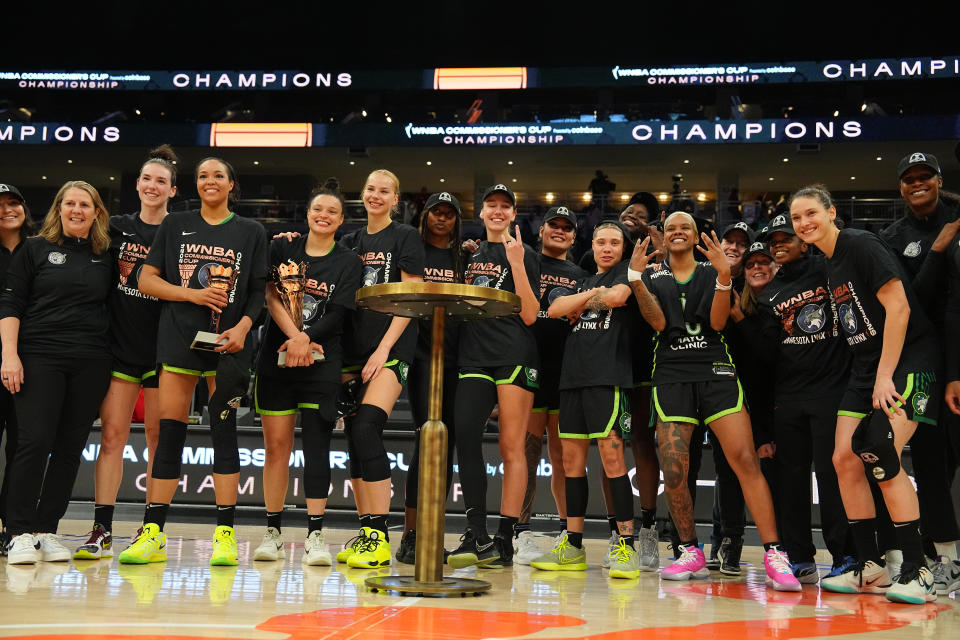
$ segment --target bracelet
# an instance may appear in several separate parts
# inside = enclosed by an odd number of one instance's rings
[[[732,279],[728,284],[724,285],[720,282],[718,277],[715,284],[715,291],[730,291],[733,286]]]
[[[634,270],[628,267],[627,272],[627,276],[628,282],[632,282],[636,281],[641,280],[642,276],[642,271]]]

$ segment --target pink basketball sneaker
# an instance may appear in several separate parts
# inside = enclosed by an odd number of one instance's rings
[[[764,553],[764,564],[766,571],[766,584],[779,591],[801,591],[801,584],[794,575],[788,558],[787,553],[774,546]]]
[[[681,555],[675,562],[661,570],[661,575],[662,579],[671,580],[687,580],[693,578],[701,579],[709,577],[710,573],[706,566],[706,561],[703,551],[698,547],[693,545],[687,546],[683,545],[679,545]]]

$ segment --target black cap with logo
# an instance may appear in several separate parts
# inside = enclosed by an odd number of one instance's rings
[[[901,178],[906,171],[914,166],[920,165],[929,167],[937,174],[941,174],[940,166],[937,159],[934,155],[920,152],[915,152],[907,156],[905,156],[898,162],[898,178]]]
[[[458,217],[461,216],[461,208],[458,199],[449,192],[439,192],[431,195],[425,203],[423,211],[427,212],[439,205],[448,205],[455,211]]]
[[[485,190],[482,197],[482,201],[484,201],[492,195],[498,193],[505,195],[514,207],[516,206],[516,198],[512,190],[503,184],[495,184]]]
[[[577,218],[575,214],[565,206],[560,206],[558,207],[553,207],[548,210],[544,216],[543,221],[545,223],[553,219],[560,218],[567,220],[576,230],[577,226]]]
[[[740,221],[727,226],[721,236],[721,239],[725,237],[730,233],[734,231],[741,231],[746,235],[748,247],[755,240],[755,233],[751,227],[744,222]]]
[[[796,235],[791,219],[788,218],[786,214],[779,214],[774,217],[765,229],[765,238],[768,239],[775,233],[780,232],[786,233],[790,235]]]
[[[773,257],[769,250],[768,245],[763,242],[753,242],[743,256],[744,265],[753,255],[761,254],[773,261]]]
[[[18,188],[10,184],[0,183],[0,194],[6,193],[18,199],[22,203],[26,202]]]

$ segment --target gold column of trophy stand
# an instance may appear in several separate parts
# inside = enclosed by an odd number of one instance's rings
[[[404,595],[436,596],[471,593],[477,595],[492,588],[489,582],[467,578],[443,576],[443,544],[446,492],[447,446],[447,428],[442,421],[444,328],[447,317],[469,320],[494,318],[518,313],[521,306],[520,298],[513,293],[485,287],[450,283],[400,282],[364,287],[357,292],[356,300],[358,307],[392,315],[414,318],[433,317],[428,421],[421,426],[416,555],[414,576],[393,575],[367,578],[364,584],[373,590],[396,591]]]

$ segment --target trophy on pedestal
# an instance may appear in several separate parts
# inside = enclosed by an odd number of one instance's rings
[[[274,284],[279,295],[282,305],[298,330],[302,332],[303,324],[303,300],[305,292],[306,276],[306,263],[289,260],[274,268],[272,272]],[[278,354],[277,364],[281,367],[285,367],[287,352],[283,351]],[[324,359],[323,354],[313,349],[313,361],[319,361]]]
[[[207,272],[209,287],[227,292],[231,291],[239,274],[238,270],[232,267],[215,264],[207,265]],[[211,311],[210,331],[198,331],[190,347],[199,350],[212,351],[226,343],[224,339],[218,343],[217,339],[220,333],[219,326],[221,311]]]

